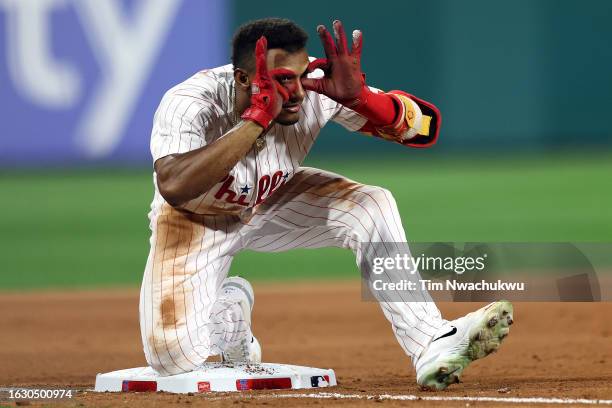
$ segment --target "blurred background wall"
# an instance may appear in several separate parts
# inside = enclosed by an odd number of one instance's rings
[[[152,194],[149,140],[153,114],[165,90],[199,70],[228,63],[232,32],[242,23],[259,17],[278,16],[293,19],[310,33],[309,53],[323,56],[315,26],[341,18],[347,30],[364,30],[363,68],[370,84],[385,89],[403,89],[436,103],[444,114],[440,141],[433,149],[415,150],[348,132],[333,124],[323,130],[307,163],[329,169],[360,181],[389,188],[396,197],[410,241],[612,241],[612,120],[612,1],[518,0],[509,3],[478,0],[392,1],[388,0],[340,2],[313,0],[307,2],[222,0],[0,0],[0,284],[1,288],[139,283],[148,250],[147,213]],[[350,253],[323,250],[317,257],[298,250],[287,254],[240,254],[232,271],[263,278],[358,276]]]
[[[60,165],[95,162],[100,163],[115,162],[145,164],[149,159],[148,144],[153,114],[163,94],[169,87],[203,68],[224,64],[227,58],[227,44],[233,18],[228,3],[219,0],[205,1],[164,0],[158,1],[78,0],[1,0],[0,5],[0,52],[2,60],[0,71],[2,118],[10,124],[3,129],[0,147],[0,160],[4,166],[25,164],[44,165]]]
[[[0,99],[3,122],[0,150],[1,166],[113,162],[148,164],[148,142],[152,115],[164,91],[197,70],[228,63],[230,36],[238,25],[250,19],[268,16],[287,16],[302,25],[311,35],[309,50],[313,56],[322,52],[314,27],[341,17],[347,29],[360,28],[364,33],[363,67],[370,83],[384,89],[402,88],[438,103],[444,115],[443,134],[436,152],[452,150],[539,150],[609,145],[612,141],[612,121],[608,120],[612,101],[612,23],[612,2],[592,0],[586,3],[550,0],[493,3],[485,0],[416,2],[364,2],[350,3],[318,1],[288,3],[283,1],[247,2],[164,0],[160,1],[80,0],[1,0],[0,5]],[[336,148],[353,151],[394,150],[390,145],[360,137],[347,145],[346,136],[338,127],[325,132],[314,155]]]
[[[314,1],[305,6],[287,7],[283,1],[268,1],[261,4],[236,2],[237,21],[270,15],[282,15],[293,19],[308,29],[312,39],[310,50],[318,55],[322,53],[315,30],[318,23],[328,24],[335,18],[341,18],[347,28],[361,28],[364,33],[363,67],[370,82],[384,89],[402,88],[436,102],[443,113],[443,136],[437,151],[449,149],[496,149],[529,150],[556,149],[560,147],[595,146],[612,142],[612,123],[608,119],[612,101],[612,25],[608,23],[612,15],[612,3],[604,0],[582,3],[550,0],[505,2],[436,0],[429,2],[410,1],[396,2],[360,2],[350,7],[342,2]]]

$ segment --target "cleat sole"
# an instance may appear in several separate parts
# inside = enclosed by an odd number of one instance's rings
[[[507,301],[499,301],[489,305],[480,321],[473,325],[469,333],[469,342],[463,351],[435,363],[421,376],[419,383],[421,389],[432,391],[445,389],[449,385],[459,382],[462,372],[471,362],[484,357],[496,351],[500,347],[501,343],[509,334],[509,326],[513,324],[513,305]]]

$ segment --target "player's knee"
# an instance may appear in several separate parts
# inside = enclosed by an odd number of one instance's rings
[[[146,358],[148,365],[161,375],[171,375],[176,374],[172,372],[167,370],[165,366],[158,360],[152,356],[151,356],[147,354]]]
[[[374,186],[367,186],[362,190],[364,193],[360,199],[361,203],[360,208],[366,212],[360,211],[359,218],[360,219],[359,226],[365,230],[366,235],[360,237],[362,241],[388,241],[399,242],[403,240],[404,236],[401,227],[399,213],[396,202],[392,194],[389,190],[382,187]]]
[[[204,346],[197,343],[185,340],[185,334],[180,332],[165,331],[150,334],[145,345],[145,356],[148,364],[159,373],[162,375],[174,375],[192,371],[197,365],[204,362],[208,356],[208,350]]]
[[[170,350],[168,350],[163,337],[152,334],[147,338],[147,344],[145,344],[145,357],[149,366],[162,375],[170,375],[177,374],[175,365],[170,364],[164,364],[163,360],[165,355],[169,355]]]
[[[385,217],[390,215],[389,213],[397,212],[397,204],[391,192],[385,188],[377,186],[367,186],[364,190],[363,203],[367,208],[369,213],[377,217]]]

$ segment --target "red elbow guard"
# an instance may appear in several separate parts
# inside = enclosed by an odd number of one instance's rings
[[[436,106],[428,102],[418,98],[403,91],[395,90],[383,95],[395,101],[394,105],[399,106],[399,110],[393,123],[381,126],[369,120],[360,131],[366,133],[379,137],[394,141],[407,146],[421,148],[430,146],[436,143],[439,133],[441,122],[441,116],[440,112]]]

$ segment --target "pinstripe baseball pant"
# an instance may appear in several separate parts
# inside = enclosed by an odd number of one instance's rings
[[[358,267],[368,262],[368,252],[362,250],[362,244],[370,242],[385,243],[407,242],[395,201],[390,192],[379,187],[360,184],[333,173],[301,166],[291,179],[255,209],[250,216],[193,214],[175,209],[166,204],[151,217],[151,248],[145,270],[140,299],[140,324],[145,355],[149,364],[161,374],[168,375],[191,371],[207,359],[237,344],[249,331],[238,305],[220,294],[220,288],[227,275],[234,255],[243,249],[265,252],[275,252],[298,248],[342,247],[351,249],[355,253]],[[443,322],[435,304],[426,293],[421,298],[379,302],[401,346],[414,362]],[[404,278],[418,280],[420,275],[408,275]]]

